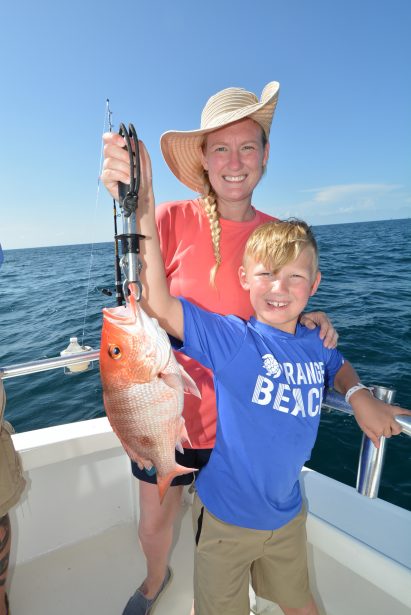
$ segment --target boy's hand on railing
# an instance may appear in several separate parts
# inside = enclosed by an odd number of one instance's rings
[[[356,420],[361,429],[378,449],[380,445],[380,438],[383,436],[388,438],[401,433],[402,428],[395,419],[395,415],[404,414],[411,415],[411,411],[397,406],[390,405],[376,398],[367,390],[361,389],[352,395],[350,399],[350,403],[353,409]]]

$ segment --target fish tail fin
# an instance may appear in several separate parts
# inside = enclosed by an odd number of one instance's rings
[[[177,476],[192,473],[198,470],[194,468],[189,468],[176,464],[175,468],[170,472],[166,475],[162,476],[157,475],[157,483],[160,499],[161,504],[169,487],[173,479]]]

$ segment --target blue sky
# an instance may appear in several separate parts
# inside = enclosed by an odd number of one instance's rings
[[[0,54],[2,60],[0,106],[1,133],[0,162],[2,194],[0,202],[0,240],[4,249],[52,245],[110,241],[113,235],[111,201],[103,188],[97,190],[107,97],[112,107],[114,124],[133,122],[152,156],[156,202],[189,197],[192,193],[176,180],[162,160],[158,139],[165,130],[198,128],[201,110],[210,95],[227,86],[240,86],[259,94],[269,80],[281,82],[280,97],[271,134],[271,151],[268,172],[254,194],[253,205],[279,217],[299,216],[313,225],[409,217],[411,209],[411,77],[411,3],[407,0],[212,0],[202,3],[195,0],[68,0],[17,0],[5,3],[0,10],[1,29]]]

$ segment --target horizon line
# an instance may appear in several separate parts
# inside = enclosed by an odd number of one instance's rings
[[[84,246],[88,245],[91,246],[103,244],[108,243],[114,243],[114,239],[106,241],[86,242],[79,243],[57,244],[50,245],[32,246],[9,248],[3,248],[3,253],[16,250],[27,250],[47,248],[67,247],[78,246]],[[411,218],[409,215],[404,217],[394,218],[390,218],[374,220],[368,220],[347,222],[333,223],[311,224],[312,228],[323,226],[336,226],[354,224],[363,224],[379,222],[387,222],[401,220],[410,220]]]

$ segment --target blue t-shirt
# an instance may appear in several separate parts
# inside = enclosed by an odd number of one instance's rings
[[[277,529],[290,521],[300,512],[302,503],[298,478],[302,467],[309,458],[317,435],[324,386],[332,386],[334,377],[344,361],[339,351],[326,349],[319,337],[319,329],[310,330],[298,324],[295,334],[289,334],[258,321],[253,317],[247,322],[235,316],[223,316],[206,311],[180,298],[184,312],[184,342],[181,351],[213,370],[218,412],[216,443],[209,461],[198,477],[196,483],[199,496],[209,511],[222,521],[243,527],[265,530]]]

